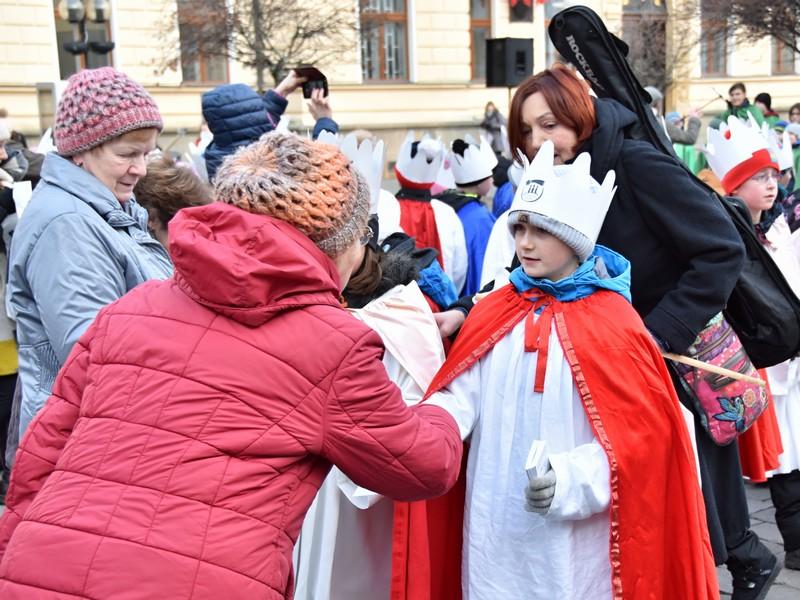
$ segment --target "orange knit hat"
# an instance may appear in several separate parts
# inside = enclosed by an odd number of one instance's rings
[[[333,258],[341,253],[363,234],[368,221],[370,192],[366,181],[335,146],[303,139],[293,134],[270,132],[254,143],[241,149],[225,159],[215,178],[215,189],[217,200],[231,204],[249,212],[268,215],[291,224],[311,239],[324,252]]]

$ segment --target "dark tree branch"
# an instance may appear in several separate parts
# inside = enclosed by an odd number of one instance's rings
[[[784,43],[796,53],[800,53],[800,0],[771,0],[767,2],[760,0],[702,0],[702,10],[704,18],[725,22],[745,41],[753,42],[768,37],[772,37]]]
[[[323,1],[312,4],[304,0],[235,0],[229,5],[223,0],[178,0],[178,8],[165,22],[161,37],[165,47],[174,47],[175,23],[179,24],[180,43],[174,52],[166,52],[159,66],[162,72],[169,68],[176,68],[181,59],[192,60],[201,55],[227,57],[255,70],[259,89],[263,91],[267,72],[276,84],[293,65],[304,63],[318,63],[351,49],[358,24],[354,11],[348,11]]]

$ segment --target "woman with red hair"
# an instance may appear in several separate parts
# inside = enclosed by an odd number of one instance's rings
[[[720,204],[677,163],[648,142],[629,138],[626,131],[638,120],[635,114],[613,99],[590,97],[587,84],[561,64],[530,77],[518,89],[511,104],[508,133],[513,154],[521,151],[531,160],[546,140],[553,141],[557,162],[569,163],[581,152],[591,153],[591,173],[596,179],[612,169],[616,172],[618,189],[597,241],[628,258],[632,264],[632,303],[661,349],[683,354],[709,320],[723,309],[742,268],[744,254],[738,234]],[[736,443],[723,447],[715,445],[696,419],[697,441],[707,518],[717,563],[726,563],[734,578],[734,600],[760,598],[778,569],[774,555],[760,542],[750,527]]]

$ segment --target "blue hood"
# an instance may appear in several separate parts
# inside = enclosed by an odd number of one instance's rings
[[[622,295],[626,300],[631,301],[630,288],[631,281],[630,262],[621,255],[601,245],[596,245],[594,252],[571,276],[555,282],[548,279],[537,279],[528,276],[520,265],[510,274],[510,281],[520,293],[536,288],[554,297],[561,302],[570,302],[584,298],[599,290],[608,290]]]

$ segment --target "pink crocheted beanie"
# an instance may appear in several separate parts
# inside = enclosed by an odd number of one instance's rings
[[[66,157],[98,146],[127,132],[148,128],[163,129],[163,122],[159,111],[153,99],[142,86],[123,73],[111,67],[83,70],[71,76],[59,102],[53,131],[58,154]]]

